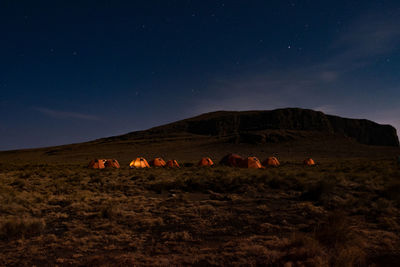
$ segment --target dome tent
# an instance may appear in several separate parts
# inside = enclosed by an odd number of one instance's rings
[[[264,161],[263,161],[262,165],[266,167],[269,166],[277,167],[281,164],[280,163],[276,157],[270,157],[268,158]]]
[[[220,164],[222,165],[234,167],[239,167],[240,164],[243,159],[240,155],[234,154],[228,154],[220,160]]]
[[[198,166],[210,166],[214,165],[213,161],[208,157],[204,157],[199,161]]]
[[[238,167],[245,168],[252,168],[256,169],[260,168],[264,168],[257,157],[251,156],[253,157],[249,157],[241,161],[240,166]]]
[[[131,162],[129,166],[131,167],[129,168],[150,168],[149,164],[148,164],[147,160],[141,157],[139,157],[137,158]]]
[[[158,157],[150,161],[149,165],[153,167],[162,167],[166,166],[166,163],[162,158]]]
[[[178,160],[168,160],[166,164],[167,167],[172,168],[178,168],[180,167],[177,161]]]

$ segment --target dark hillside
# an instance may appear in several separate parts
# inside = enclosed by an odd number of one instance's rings
[[[147,131],[136,132],[121,136],[112,138],[123,139],[136,138],[141,136],[154,135],[152,136],[181,135],[187,133],[199,135],[216,136],[222,137],[227,136],[236,136],[240,137],[249,133],[270,130],[312,131],[343,135],[347,137],[353,138],[360,143],[368,145],[391,146],[399,146],[399,142],[395,128],[389,125],[381,125],[368,120],[342,118],[337,116],[327,115],[321,112],[305,109],[291,108],[268,111],[245,111],[241,112],[221,111],[203,114],[199,116],[183,120],[169,124],[153,128]]]
[[[218,160],[228,153],[236,153],[245,156],[256,156],[263,158],[274,155],[285,161],[300,161],[306,157],[312,157],[320,161],[324,159],[353,158],[376,158],[387,159],[395,157],[400,154],[399,143],[395,130],[392,126],[379,124],[366,120],[347,119],[329,115],[310,110],[298,109],[280,109],[271,111],[228,112],[224,111],[209,113],[143,131],[134,132],[123,135],[100,139],[84,143],[45,148],[0,152],[0,161],[9,163],[16,162],[23,164],[30,163],[73,163],[87,164],[92,158],[116,158],[124,165],[128,164],[131,160],[139,155],[149,159],[160,156],[169,159],[173,158],[181,162],[196,162],[200,157],[205,156]]]

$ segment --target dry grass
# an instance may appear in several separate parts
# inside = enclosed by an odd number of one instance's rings
[[[259,170],[237,169],[217,166],[212,168],[185,167],[178,169],[131,170],[124,168],[117,170],[90,170],[75,164],[0,165],[0,265],[18,266],[23,265],[54,265],[65,266],[78,265],[101,266],[145,265],[150,266],[182,265],[311,266],[366,266],[395,265],[400,259],[399,250],[400,214],[399,197],[400,169],[391,161],[354,160],[339,162],[328,162],[312,168],[286,163],[278,168]]]

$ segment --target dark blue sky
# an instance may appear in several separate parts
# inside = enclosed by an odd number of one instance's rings
[[[242,110],[296,107],[310,108],[346,117],[365,118],[400,127],[400,3],[396,1],[283,1],[117,1],[27,1],[2,0],[0,4],[0,150],[56,145],[83,141],[140,130],[214,110]]]

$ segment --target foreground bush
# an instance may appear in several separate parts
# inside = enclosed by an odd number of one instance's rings
[[[28,218],[22,218],[24,219],[17,218],[13,218],[15,219],[10,219],[4,222],[0,226],[0,239],[6,239],[8,240],[16,238],[28,238],[36,235],[40,235],[43,231],[45,227],[45,223],[42,219]]]

